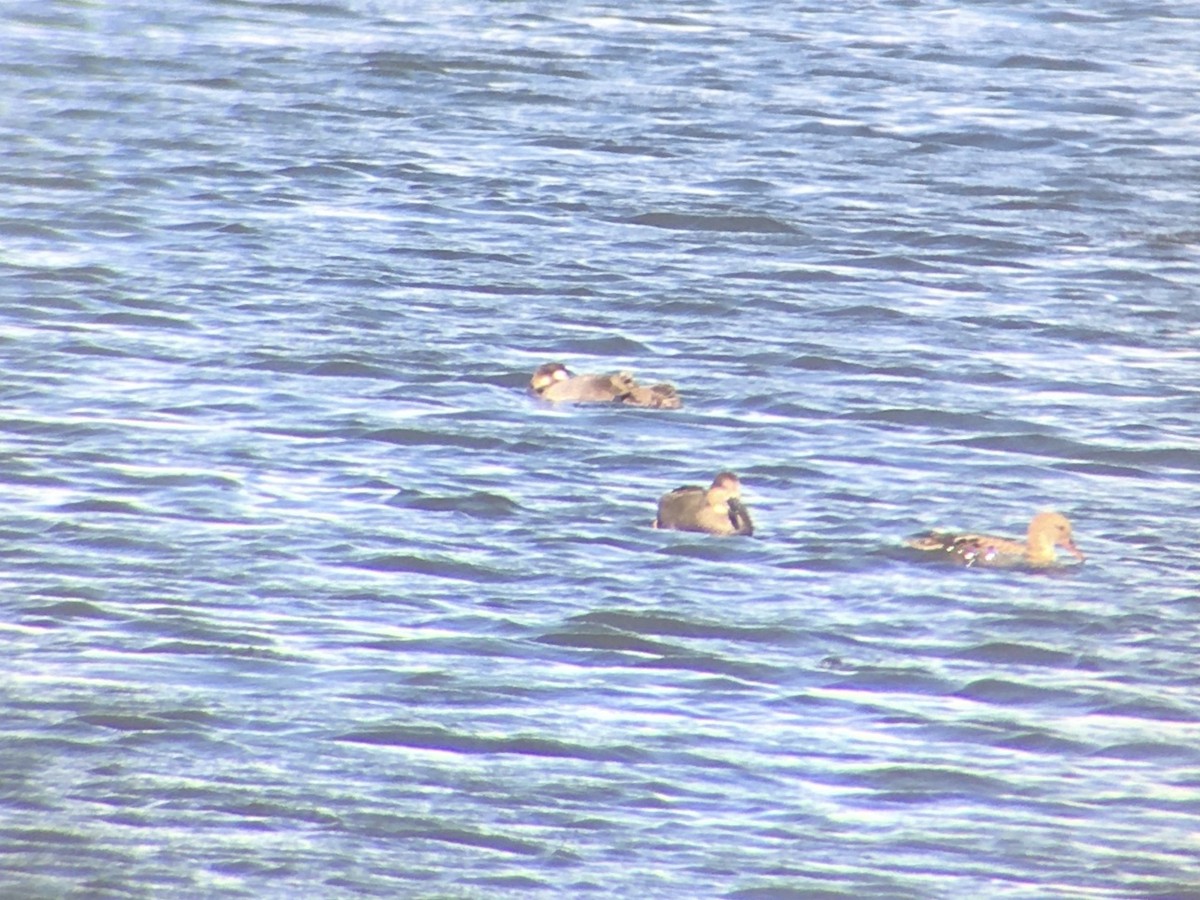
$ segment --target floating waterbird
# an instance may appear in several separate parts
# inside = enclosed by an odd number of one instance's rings
[[[716,535],[753,535],[753,525],[747,509],[740,500],[740,481],[734,473],[726,471],[718,474],[708,489],[695,485],[680,487],[660,497],[656,518],[653,524],[656,528],[703,532]]]
[[[646,386],[637,384],[631,373],[623,371],[604,375],[573,375],[562,363],[549,363],[541,366],[534,372],[530,382],[530,389],[545,400],[557,403],[618,403],[649,408],[678,409],[683,405],[673,385],[663,383]]]
[[[910,538],[906,543],[910,548],[942,554],[947,558],[966,566],[999,567],[1016,567],[1021,566],[1046,567],[1054,564],[1057,560],[1056,547],[1061,547],[1082,562],[1086,557],[1073,542],[1071,524],[1065,516],[1056,512],[1041,512],[1031,520],[1025,541],[984,534],[933,531]]]

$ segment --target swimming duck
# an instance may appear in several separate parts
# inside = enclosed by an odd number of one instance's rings
[[[1025,541],[983,534],[943,532],[929,532],[909,539],[906,545],[917,550],[946,553],[949,559],[967,566],[1003,567],[1026,566],[1043,567],[1056,563],[1056,547],[1061,547],[1082,562],[1086,557],[1073,542],[1071,524],[1065,516],[1056,512],[1043,512],[1036,515],[1030,523]]]
[[[693,485],[677,488],[662,496],[659,501],[657,515],[652,527],[689,531],[705,532],[716,535],[753,535],[753,525],[747,509],[740,501],[740,481],[734,473],[726,471],[718,474],[709,488]]]
[[[663,383],[647,386],[637,384],[631,373],[625,371],[603,375],[574,375],[562,363],[548,363],[539,367],[531,378],[530,389],[539,396],[551,402],[586,403],[615,403],[652,408],[677,409],[683,405],[673,385]]]

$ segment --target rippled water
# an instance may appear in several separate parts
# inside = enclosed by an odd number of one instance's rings
[[[1196,111],[1200,15],[1194,3],[859,3],[785,10],[751,2],[643,6],[363,2],[10,3],[0,9],[0,302],[3,670],[0,894],[16,897],[249,896],[1200,897],[1197,502],[1200,497],[1200,116]],[[957,571],[901,553],[903,536],[939,524],[1019,533],[1039,507],[1067,512],[1089,562],[1051,574]],[[543,407],[523,393],[532,368],[549,360],[678,384],[683,411]],[[725,468],[741,474],[757,536],[726,540],[649,529],[659,494]]]

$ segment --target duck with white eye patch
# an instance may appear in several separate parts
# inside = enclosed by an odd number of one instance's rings
[[[630,373],[625,371],[600,375],[594,374],[575,375],[561,363],[550,363],[540,366],[534,373],[530,382],[531,392],[552,403],[616,403],[647,408],[678,409],[683,406],[674,385],[663,383],[646,386],[638,384]]]

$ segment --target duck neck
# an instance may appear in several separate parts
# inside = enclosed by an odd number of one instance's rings
[[[1031,533],[1028,537],[1026,554],[1029,562],[1035,565],[1044,565],[1052,563],[1056,560],[1056,553],[1052,539],[1045,535]]]

